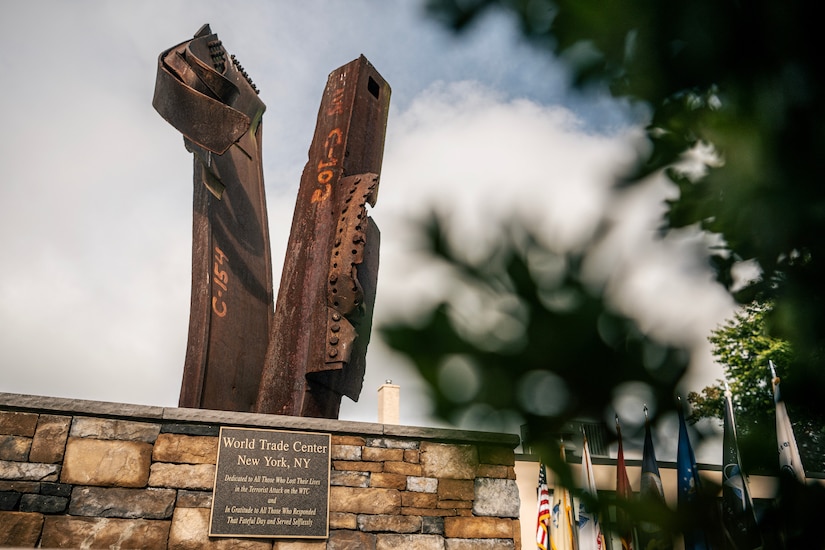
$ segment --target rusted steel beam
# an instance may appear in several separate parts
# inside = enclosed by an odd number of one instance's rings
[[[189,40],[165,51],[159,56],[157,78],[153,105],[162,116],[183,134],[186,149],[194,154],[194,198],[191,301],[189,333],[179,405],[183,407],[244,411],[253,411],[255,403],[273,318],[273,302],[271,257],[261,160],[262,127],[261,120],[265,107],[249,77],[234,57],[230,58],[217,36],[205,25]]]
[[[365,353],[370,333],[378,267],[379,231],[366,212],[366,203],[374,206],[381,167],[391,88],[365,57],[361,57],[330,73],[323,95],[308,159],[301,178],[277,301],[269,349],[267,353],[255,410],[264,413],[337,418],[342,394],[357,401],[363,382]]]

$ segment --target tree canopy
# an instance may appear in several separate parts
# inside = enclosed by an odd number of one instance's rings
[[[783,385],[794,380],[796,374],[787,365],[793,365],[793,350],[786,340],[773,337],[767,331],[766,320],[771,310],[771,304],[759,301],[750,304],[729,321],[714,331],[709,338],[715,358],[724,367],[725,381],[730,385],[737,423],[737,429],[746,470],[753,472],[760,471],[775,473],[777,468],[774,450],[776,442],[775,419],[775,407],[771,385],[769,362],[773,361]],[[825,423],[825,415],[817,411],[798,407],[791,403],[789,409],[804,466],[807,471],[825,472],[825,439],[822,434]],[[716,384],[688,394],[692,409],[689,421],[695,422],[702,418],[722,418],[724,403],[724,381],[718,380]]]

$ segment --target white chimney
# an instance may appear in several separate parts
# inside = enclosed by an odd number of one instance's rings
[[[397,425],[400,421],[400,386],[392,384],[392,380],[386,380],[386,382],[378,388],[378,422],[382,424],[390,424]]]

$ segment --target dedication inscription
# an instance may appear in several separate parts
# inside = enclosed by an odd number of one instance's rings
[[[209,533],[210,536],[225,536],[311,538],[326,538],[328,534],[329,481],[331,436],[327,434],[241,428],[221,427]]]

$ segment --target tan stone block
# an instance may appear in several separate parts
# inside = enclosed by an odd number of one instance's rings
[[[329,529],[346,529],[353,530],[357,529],[357,515],[353,513],[331,512],[329,515]]]
[[[41,544],[45,548],[137,548],[149,550],[165,550],[171,522],[162,520],[95,518],[64,516],[47,516],[44,523]]]
[[[401,499],[399,491],[393,489],[375,488],[358,488],[335,486],[330,488],[329,507],[330,512],[342,512],[376,514],[397,514],[401,505]]]
[[[412,535],[390,534],[379,534],[376,539],[376,550],[396,550],[400,549],[409,550],[445,550],[444,539],[438,535],[426,535],[422,534]]]
[[[406,507],[421,508],[436,508],[438,500],[437,495],[433,493],[402,492],[402,506]]]
[[[56,464],[47,464],[26,462],[8,461],[0,460],[0,479],[15,481],[57,481],[60,470],[60,466]]]
[[[144,442],[132,441],[85,439],[69,437],[60,482],[81,485],[114,486],[134,488],[146,486],[149,475],[149,468],[151,460],[152,445]]]
[[[183,489],[212,489],[214,484],[215,464],[199,464],[193,465],[185,464],[155,463],[151,465],[148,485],[154,487],[163,487]]]
[[[521,545],[516,545],[513,540],[507,539],[447,539],[445,542],[445,550],[511,550],[520,549]]]
[[[29,458],[32,462],[51,463],[58,463],[63,462],[66,444],[71,423],[71,417],[67,416],[41,414],[39,418],[31,449]]]
[[[354,445],[332,445],[331,450],[331,460],[337,460],[360,461],[362,456],[362,447]]]
[[[437,502],[437,508],[444,509],[473,509],[473,501],[455,500],[442,500]]]
[[[476,475],[476,469],[478,465],[478,453],[476,447],[472,445],[461,445],[421,442],[421,461],[424,476],[432,477],[458,479],[474,479]]]
[[[152,444],[158,436],[160,429],[160,424],[122,420],[85,417],[74,417],[70,432],[71,437],[113,440],[139,441]]]
[[[487,478],[508,479],[512,472],[514,472],[514,468],[509,466],[500,465],[480,464],[477,470],[477,477],[482,478]]]
[[[20,512],[8,511],[10,512],[0,512],[0,543],[0,547],[5,547],[34,548],[39,540],[44,520],[44,516],[40,513]]]
[[[494,538],[513,539],[514,529],[519,527],[516,520],[485,517],[449,517],[445,519],[444,527],[445,529],[445,536],[449,538]]]
[[[274,542],[273,550],[326,550],[328,544],[323,540],[281,540]]]
[[[478,448],[479,458],[479,462],[483,464],[497,465],[514,466],[515,464],[515,457],[514,450],[510,447],[491,445],[480,445]]]
[[[332,435],[331,440],[331,445],[341,445],[364,446],[365,444],[365,438],[360,436]]]
[[[407,476],[407,491],[427,493],[436,493],[438,486],[438,479],[431,477],[427,477]]]
[[[472,501],[474,498],[474,480],[440,479],[437,492],[439,500],[463,500]]]
[[[421,517],[408,515],[379,515],[363,514],[357,516],[357,523],[359,531],[370,532],[413,533],[417,533],[421,531],[422,525]]]
[[[380,473],[372,473],[370,479],[370,486],[373,487],[388,488],[402,490],[406,489],[407,481],[407,476],[402,474]]]
[[[164,433],[158,435],[153,448],[152,460],[158,462],[196,464],[216,464],[217,457],[218,439],[214,437]]]
[[[41,487],[41,483],[36,481],[12,481],[0,480],[0,492],[9,491],[20,493],[40,493]]]
[[[383,471],[383,463],[379,462],[370,462],[350,461],[337,460],[332,461],[333,469],[340,471],[350,471],[373,472],[379,472]]]
[[[420,450],[404,450],[404,462],[416,464],[420,463]]]
[[[394,473],[413,476],[422,476],[423,469],[421,465],[407,462],[401,462],[389,461],[383,463],[384,465],[383,471],[387,473]]]
[[[404,507],[400,510],[402,515],[413,515],[429,517],[440,517],[455,516],[457,513],[455,509],[422,508],[408,507]]]
[[[521,534],[520,519],[515,519],[513,527],[513,535],[514,547],[518,549],[522,548],[522,541]]]
[[[32,439],[28,437],[9,435],[0,435],[0,460],[24,462],[28,461],[29,453],[31,447]]]
[[[362,460],[365,461],[376,462],[395,461],[399,462],[403,461],[404,450],[402,449],[374,448],[376,447],[364,447],[362,450]]]
[[[330,475],[330,485],[357,487],[368,487],[370,483],[370,478],[371,474],[362,472],[346,471],[332,471]]]
[[[375,550],[375,539],[376,535],[357,531],[341,530],[331,531],[327,544],[327,550]]]
[[[216,537],[208,537],[210,510],[203,508],[175,508],[169,532],[168,545],[168,550],[228,550],[232,549],[245,550],[272,550],[272,540],[262,539],[218,538]]]
[[[28,437],[33,437],[36,427],[38,418],[38,414],[34,413],[15,412],[7,411],[0,411],[0,434],[7,435],[14,435]]]

